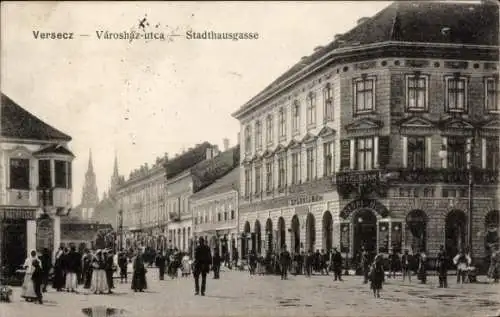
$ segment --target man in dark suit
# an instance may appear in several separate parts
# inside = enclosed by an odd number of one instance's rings
[[[205,243],[204,239],[201,236],[199,239],[199,245],[195,248],[194,263],[194,269],[193,273],[195,281],[195,295],[199,295],[199,279],[200,273],[202,278],[201,287],[201,295],[204,296],[206,287],[206,278],[207,274],[210,270],[210,266],[212,263],[212,258],[210,249]]]

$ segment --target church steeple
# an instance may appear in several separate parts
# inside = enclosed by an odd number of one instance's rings
[[[111,177],[111,181],[109,193],[109,197],[111,198],[115,198],[115,196],[117,189],[120,184],[120,178],[118,166],[118,160],[116,150],[115,152],[113,172],[113,173]]]
[[[98,192],[96,182],[96,178],[93,167],[92,154],[91,150],[89,150],[89,156],[88,167],[87,171],[85,175],[85,181],[82,192],[82,199],[81,206],[85,208],[95,208],[99,202],[98,197]]]

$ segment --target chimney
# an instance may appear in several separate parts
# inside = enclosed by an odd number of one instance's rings
[[[367,17],[363,17],[357,20],[357,25],[359,25],[369,20],[371,18]]]
[[[338,40],[344,35],[342,34],[335,34],[334,39],[334,40]]]
[[[209,160],[213,158],[213,149],[210,147],[206,149],[206,160]]]
[[[229,140],[228,138],[224,138],[223,141],[223,150],[224,152],[228,150],[229,148]]]

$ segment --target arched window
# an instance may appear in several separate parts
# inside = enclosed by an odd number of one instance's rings
[[[251,153],[251,129],[250,125],[247,125],[245,129],[244,135],[245,137],[245,152],[247,153]]]
[[[268,145],[272,145],[273,143],[273,118],[271,114],[267,116],[266,121],[266,140]]]
[[[426,251],[427,229],[427,224],[428,220],[427,216],[425,212],[421,210],[413,210],[408,213],[406,220],[406,237],[407,245],[415,252]]]
[[[293,112],[292,127],[292,131],[294,135],[299,133],[300,127],[300,102],[297,100],[295,100],[293,106]]]
[[[256,150],[257,150],[261,149],[262,145],[262,128],[261,123],[258,119],[255,124],[255,144]]]
[[[333,95],[332,88],[330,83],[327,83],[323,90],[323,94],[324,114],[324,122],[333,121],[334,116],[333,115]]]
[[[310,92],[307,97],[307,126],[308,128],[312,128],[316,123],[316,95],[314,92]]]

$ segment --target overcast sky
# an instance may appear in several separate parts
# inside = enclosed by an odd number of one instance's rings
[[[92,150],[99,194],[108,189],[115,150],[118,154],[120,173],[128,177],[130,171],[146,162],[152,164],[156,157],[168,152],[171,157],[182,150],[204,141],[215,143],[222,147],[222,138],[229,138],[232,146],[236,143],[239,123],[229,115],[304,56],[311,54],[315,46],[324,45],[333,40],[335,34],[345,32],[354,27],[358,18],[372,16],[391,2],[295,2],[255,3],[247,2],[209,3],[174,3],[154,2],[148,3],[98,2],[60,3],[42,2],[38,3],[2,2],[1,7],[1,90],[24,108],[72,137],[70,148],[76,156],[73,170],[74,204],[79,204],[90,147]],[[149,41],[97,40],[96,30],[116,32],[139,30],[139,21],[146,16],[149,25],[145,30],[183,35],[174,37],[172,41]],[[259,40],[235,41],[217,41],[187,40],[184,35],[188,29],[199,32],[207,31],[226,32],[259,32]],[[49,32],[75,32],[73,40],[35,39],[32,31]]]

